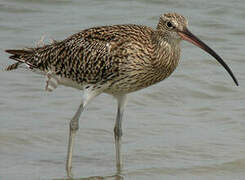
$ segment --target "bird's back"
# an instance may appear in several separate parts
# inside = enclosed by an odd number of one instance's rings
[[[30,66],[32,68],[36,68],[44,72],[50,72],[62,78],[65,78],[81,84],[94,84],[99,83],[101,84],[112,81],[118,77],[123,78],[122,73],[129,73],[125,71],[130,71],[130,67],[133,68],[134,64],[140,62],[132,62],[133,57],[141,54],[139,51],[146,51],[146,47],[151,45],[151,35],[153,31],[151,28],[144,26],[128,24],[130,25],[117,25],[96,27],[84,30],[75,34],[60,42],[55,41],[51,44],[42,47],[26,49],[27,50],[7,51],[12,54],[13,54],[12,59],[23,62]],[[150,60],[150,52],[146,52],[144,59]],[[134,57],[137,59],[140,57]]]

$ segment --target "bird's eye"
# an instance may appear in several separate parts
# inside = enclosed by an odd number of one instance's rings
[[[172,23],[171,23],[169,20],[166,24],[168,28],[173,28],[174,27]]]

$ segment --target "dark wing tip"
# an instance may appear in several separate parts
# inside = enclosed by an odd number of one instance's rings
[[[4,51],[8,53],[10,54],[13,54],[13,50],[8,49]]]
[[[29,50],[31,49],[8,49],[4,51],[10,54],[17,55],[29,54],[33,52]]]
[[[9,71],[17,68],[19,64],[23,63],[27,64],[30,68],[33,68],[38,67],[32,63],[31,63],[27,60],[33,55],[34,51],[34,50],[30,48],[25,48],[27,49],[8,49],[4,51],[10,54],[9,58],[15,60],[19,62],[20,63],[11,64],[13,65],[8,66],[5,70]]]

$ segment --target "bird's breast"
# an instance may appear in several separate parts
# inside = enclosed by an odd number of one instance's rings
[[[178,65],[180,57],[180,49],[178,44],[170,44],[166,42],[164,43],[163,43],[157,48],[156,49],[154,56],[152,59],[152,64],[153,70],[152,68],[152,73],[154,73],[153,79],[154,83],[160,82],[171,75]]]
[[[129,53],[130,55],[126,58],[128,59],[121,64],[120,63],[118,77],[114,78],[110,85],[108,89],[108,93],[113,94],[118,94],[125,93],[124,94],[136,91],[147,87],[157,83],[165,79],[174,71],[178,64],[180,55],[180,52],[178,48],[174,49],[170,47],[160,49],[148,48],[141,48],[138,52]]]

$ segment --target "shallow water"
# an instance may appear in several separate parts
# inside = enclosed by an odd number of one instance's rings
[[[69,35],[85,28],[101,25],[129,23],[144,24],[155,28],[160,13],[175,11],[187,17],[189,21],[189,29],[203,40],[219,53],[230,66],[239,80],[240,86],[236,87],[227,73],[212,57],[190,44],[183,42],[182,56],[180,65],[170,78],[156,85],[130,95],[123,124],[124,132],[122,150],[124,162],[124,168],[122,174],[124,180],[173,179],[245,179],[245,171],[245,66],[244,56],[245,14],[245,1],[215,0],[200,1],[192,0],[179,1],[161,0],[107,1],[103,0],[90,1],[43,0],[0,0],[0,51],[1,57],[0,66],[3,68],[12,62],[3,50],[10,48],[22,48],[28,46],[34,46],[42,36],[46,37],[45,43],[52,39],[62,40]],[[61,179],[65,177],[65,161],[67,146],[69,121],[80,103],[81,92],[71,88],[59,87],[52,93],[44,92],[45,80],[42,76],[23,69],[10,72],[0,71],[0,83],[0,179],[39,180]],[[80,121],[80,130],[77,134],[73,162],[74,177],[79,179],[89,177],[102,177],[106,179],[117,179],[110,176],[115,175],[115,157],[113,129],[116,112],[116,101],[108,95],[101,95],[92,102]]]

